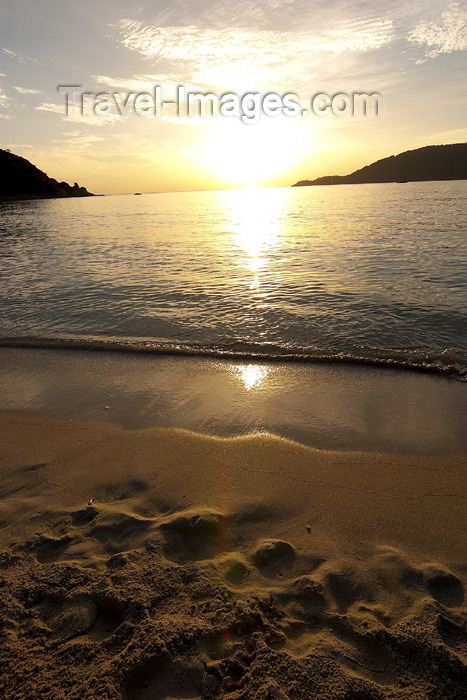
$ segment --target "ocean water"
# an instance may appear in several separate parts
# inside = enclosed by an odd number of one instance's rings
[[[78,199],[13,202],[0,204],[0,344],[121,349],[145,352],[176,352],[237,357],[280,358],[284,360],[357,362],[433,370],[464,379],[467,375],[466,285],[467,271],[467,182],[440,182],[235,190],[231,191],[112,196]]]

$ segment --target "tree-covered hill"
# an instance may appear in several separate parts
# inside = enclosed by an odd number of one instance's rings
[[[67,182],[61,182],[49,177],[26,159],[16,155],[6,150],[0,149],[0,200],[73,197],[94,196],[84,187],[80,187],[76,181],[72,187]]]
[[[456,180],[467,179],[467,143],[430,146],[404,152],[398,155],[384,158],[344,176],[326,176],[311,180],[304,180],[297,182],[294,186],[350,184],[377,183],[405,181]]]

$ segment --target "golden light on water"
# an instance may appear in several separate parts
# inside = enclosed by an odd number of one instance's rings
[[[242,296],[247,292],[250,301],[244,306],[244,320],[250,328],[255,329],[253,335],[258,341],[267,335],[263,316],[272,303],[271,294],[277,288],[278,278],[277,261],[283,241],[287,238],[285,230],[288,198],[292,195],[292,190],[279,189],[245,188],[241,190],[219,192],[225,216],[223,226],[227,225],[227,229],[222,237],[222,245],[228,245],[232,250],[232,259],[234,266],[232,272],[233,278]],[[257,380],[250,385],[256,386]]]
[[[279,243],[281,222],[280,212],[284,205],[284,198],[288,193],[283,191],[265,190],[254,187],[241,190],[229,191],[221,193],[226,213],[229,219],[229,229],[235,234],[235,243],[243,254],[239,259],[239,264],[245,266],[249,271],[258,275],[266,269],[270,255],[275,251]]]
[[[244,386],[248,390],[260,388],[268,375],[270,370],[266,367],[254,364],[248,364],[246,365],[239,365],[234,367],[234,371],[242,382]]]

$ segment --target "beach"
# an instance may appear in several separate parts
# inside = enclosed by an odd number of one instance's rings
[[[321,365],[291,366],[110,354],[8,349],[1,350],[4,393],[1,417],[2,467],[0,544],[2,563],[2,693],[5,698],[362,698],[463,697],[466,682],[465,585],[465,408],[463,383],[422,373]]]
[[[467,3],[454,2],[232,2],[41,2],[2,3],[0,87],[0,598],[0,700],[467,700],[467,401],[467,168],[465,66],[467,47]]]

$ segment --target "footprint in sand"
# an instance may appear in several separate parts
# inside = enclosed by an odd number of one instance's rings
[[[305,575],[298,578],[289,586],[275,596],[278,602],[283,606],[291,607],[290,609],[304,619],[323,613],[327,607],[327,602],[323,592],[323,587],[320,583]]]
[[[250,573],[250,569],[241,554],[237,553],[229,553],[218,562],[217,566],[217,570],[223,581],[228,585],[237,587],[242,585]]]
[[[423,571],[426,588],[433,598],[446,607],[457,607],[462,605],[464,601],[464,588],[460,579],[451,572],[440,565],[434,564],[428,564],[423,567]]]
[[[112,511],[104,512],[99,512],[99,516],[92,519],[85,531],[86,536],[93,538],[98,541],[105,551],[111,554],[119,552],[125,546],[130,542],[133,549],[140,546],[145,540],[149,532],[154,526],[154,521],[150,519],[143,519],[124,512]]]
[[[390,652],[373,636],[359,630],[353,617],[349,617],[339,612],[334,614],[333,609],[346,609],[362,592],[356,585],[351,573],[336,573],[338,567],[328,563],[324,568],[325,572],[318,572],[319,580],[307,575],[299,577],[274,595],[275,602],[284,613],[280,634],[272,640],[271,648],[277,649],[296,657],[303,658],[325,650],[327,656],[334,659],[360,677],[380,682],[388,682],[394,677],[394,666]]]
[[[97,516],[99,511],[90,502],[87,507],[71,513],[72,521],[74,525],[79,526],[84,526],[93,520]]]
[[[165,540],[164,554],[170,559],[181,564],[193,561],[213,558],[227,549],[226,532],[227,525],[225,516],[216,512],[206,511],[175,516],[158,526]]]
[[[342,569],[337,565],[334,569],[330,567],[323,577],[323,583],[325,590],[327,590],[335,604],[338,613],[343,614],[347,613],[354,603],[373,602],[373,593],[370,585],[361,578],[357,571]]]
[[[467,652],[467,632],[465,624],[465,619],[461,618],[456,620],[452,620],[445,616],[440,614],[437,619],[436,625],[438,632],[445,644],[458,653],[463,654],[464,657]]]
[[[261,541],[253,553],[252,560],[254,564],[264,577],[273,578],[292,567],[296,557],[295,549],[287,542],[275,539],[267,539]]]
[[[160,700],[170,698],[218,698],[243,687],[244,679],[256,657],[254,650],[250,652],[240,645],[231,645],[229,651],[232,653],[220,655],[214,652],[213,659],[213,645],[216,649],[224,644],[222,635],[212,635],[202,643],[198,654],[191,656],[176,656],[172,658],[167,651],[162,651],[145,662],[137,665],[127,676],[123,684],[124,697],[130,700]]]
[[[40,563],[46,563],[54,561],[61,556],[69,546],[73,540],[72,536],[67,535],[57,538],[52,537],[42,534],[40,534],[27,542],[25,546],[25,550],[32,552]]]
[[[465,596],[464,586],[459,578],[453,573],[442,565],[435,562],[428,562],[420,566],[410,563],[402,552],[387,547],[375,559],[374,573],[382,577],[386,585],[390,586],[394,589],[400,589],[400,585],[414,593],[425,590],[439,603],[447,607],[457,607],[463,604]]]
[[[123,688],[125,697],[129,700],[160,700],[168,698],[187,698],[210,697],[210,693],[220,682],[208,684],[210,679],[206,669],[206,660],[203,655],[190,657],[178,656],[172,659],[168,653],[163,651],[145,662],[135,667],[126,677]]]
[[[85,635],[92,641],[100,642],[112,635],[117,628],[125,621],[127,614],[125,607],[121,602],[111,597],[82,595],[75,598],[65,598],[59,595],[47,595],[36,603],[39,618],[52,635],[52,637],[66,641]]]

